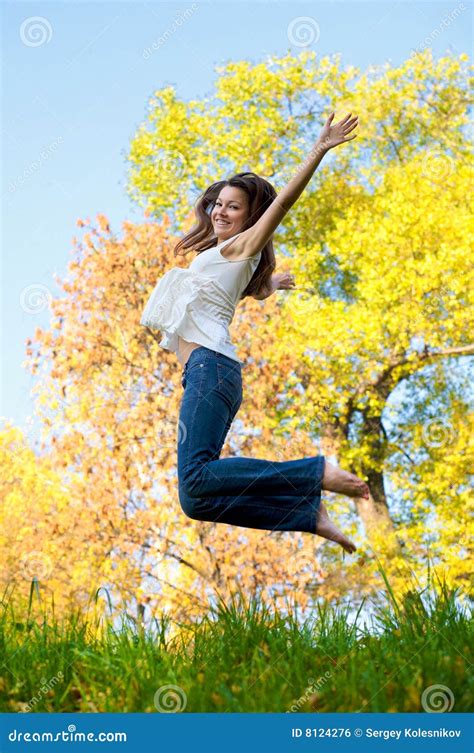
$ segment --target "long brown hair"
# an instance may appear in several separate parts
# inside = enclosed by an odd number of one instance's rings
[[[226,186],[236,187],[245,191],[249,201],[249,217],[243,226],[241,232],[252,226],[265,212],[277,195],[275,190],[269,182],[252,172],[243,172],[235,175],[229,179],[219,181],[208,187],[198,199],[195,205],[195,212],[197,219],[197,225],[178,242],[174,249],[174,255],[187,255],[185,249],[194,249],[198,254],[217,245],[217,238],[214,232],[210,215],[221,190]],[[241,295],[241,299],[249,295],[259,295],[269,293],[271,276],[276,266],[273,244],[271,238],[265,245],[262,250],[260,261],[251,279]]]

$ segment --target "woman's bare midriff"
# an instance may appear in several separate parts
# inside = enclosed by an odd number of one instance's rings
[[[177,356],[180,363],[184,367],[192,351],[197,348],[202,346],[200,344],[184,340],[181,336],[178,335],[178,349]]]

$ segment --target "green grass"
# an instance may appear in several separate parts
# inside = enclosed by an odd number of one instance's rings
[[[453,712],[472,712],[472,677],[468,669],[473,626],[466,609],[459,604],[459,594],[442,584],[423,591],[414,591],[397,601],[386,580],[386,602],[372,609],[369,626],[360,609],[356,620],[350,619],[348,608],[320,605],[311,619],[302,622],[293,615],[283,615],[267,604],[247,601],[240,592],[226,604],[221,600],[200,623],[183,624],[172,634],[173,623],[165,616],[153,621],[152,629],[144,630],[130,621],[118,631],[102,617],[100,633],[90,615],[72,614],[65,620],[31,618],[33,584],[28,612],[23,620],[14,615],[11,604],[3,603],[0,619],[1,662],[0,671],[0,711],[65,712],[150,712],[180,710],[187,712],[417,712],[425,710],[421,703],[422,692],[434,684],[447,687],[427,702],[437,709],[454,698]]]

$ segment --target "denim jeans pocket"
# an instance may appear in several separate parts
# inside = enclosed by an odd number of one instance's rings
[[[194,359],[191,363],[187,363],[183,372],[182,385],[185,389],[188,383],[199,394],[201,394],[203,389],[203,382],[207,381],[209,377],[209,370],[212,366],[212,364],[206,356],[205,356]]]
[[[241,404],[242,400],[242,380],[241,367],[238,362],[232,363],[228,360],[218,359],[217,364],[218,388],[223,392],[224,392],[236,403]]]
[[[194,354],[195,351],[192,351],[182,371],[181,385],[185,388],[187,383],[189,374],[194,372],[196,370],[201,370],[204,366],[208,358],[208,353],[200,349],[196,349],[202,352]]]

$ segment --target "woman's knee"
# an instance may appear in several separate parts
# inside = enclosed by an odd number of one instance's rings
[[[184,497],[180,500],[183,512],[191,519],[209,522],[215,522],[218,515],[218,509],[208,504],[209,500],[201,498]]]
[[[199,497],[190,495],[187,491],[186,487],[181,483],[179,491],[179,499],[181,507],[186,516],[192,519],[199,520],[200,516],[199,511],[201,500]]]
[[[190,473],[183,474],[180,480],[180,489],[182,490],[184,498],[198,499],[203,496],[201,487],[202,483],[202,475],[199,469],[197,469]]]
[[[187,501],[189,500],[190,505],[194,504],[195,499],[198,495],[193,494],[193,483],[187,480],[183,481],[180,481],[180,492],[182,497]]]
[[[199,520],[199,514],[197,504],[197,499],[187,498],[185,502],[181,501],[181,507],[186,516],[190,518],[190,519]]]

